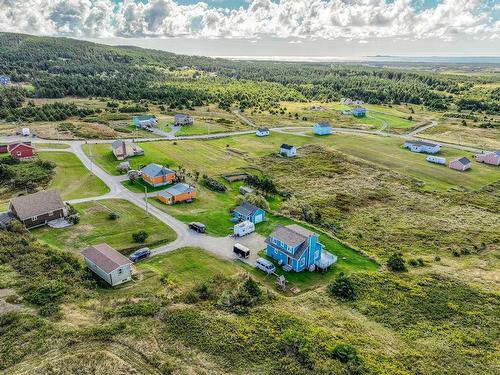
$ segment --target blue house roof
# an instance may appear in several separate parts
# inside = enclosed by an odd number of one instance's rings
[[[158,195],[166,197],[176,196],[185,193],[192,192],[196,189],[190,185],[185,183],[179,183],[167,189],[163,190],[158,193]]]
[[[246,217],[255,215],[258,211],[262,211],[262,209],[248,202],[243,202],[243,203],[235,208],[234,212],[235,212],[240,215]]]
[[[141,169],[142,173],[153,177],[163,176],[176,173],[175,172],[174,170],[173,170],[160,165],[158,164],[152,163]]]
[[[321,122],[323,123],[318,123],[314,125],[315,127],[326,128],[331,128],[331,124],[327,122]]]

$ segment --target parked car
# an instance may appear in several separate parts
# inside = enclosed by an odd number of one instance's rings
[[[134,262],[138,262],[139,261],[147,258],[151,255],[151,251],[149,248],[145,247],[138,250],[137,250],[129,256],[129,259]]]
[[[199,233],[205,233],[206,229],[205,225],[201,223],[197,222],[193,222],[189,224],[189,228]]]
[[[240,257],[244,258],[248,258],[250,255],[250,249],[245,246],[238,243],[236,243],[233,247],[233,252]]]
[[[276,269],[273,263],[268,260],[264,258],[258,258],[256,262],[256,267],[261,270],[267,273],[268,274],[274,273],[276,270]]]
[[[138,176],[142,176],[142,171],[140,170],[129,170],[127,173],[128,177],[129,176],[133,174],[137,175]]]

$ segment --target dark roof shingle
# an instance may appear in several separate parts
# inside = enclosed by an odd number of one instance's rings
[[[32,194],[16,197],[11,200],[11,205],[20,220],[25,220],[36,216],[40,216],[47,213],[65,208],[65,205],[61,198],[58,190],[48,190],[46,191],[40,191]]]
[[[89,260],[106,273],[110,273],[116,269],[122,266],[128,265],[132,263],[130,260],[114,249],[107,244],[103,243],[103,244],[94,245],[82,251],[82,255]]]

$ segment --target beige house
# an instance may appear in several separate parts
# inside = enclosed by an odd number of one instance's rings
[[[131,280],[132,278],[131,261],[120,253],[108,245],[103,243],[98,245],[92,246],[82,251],[82,254],[88,267],[99,276],[112,286],[118,285]]]
[[[13,216],[20,220],[28,229],[44,225],[51,221],[65,217],[68,215],[68,210],[60,195],[58,190],[47,190],[13,198],[10,202],[9,210]]]
[[[128,157],[136,156],[140,155],[144,155],[144,150],[137,145],[133,143],[120,140],[115,140],[111,145],[113,154],[114,154],[117,160],[123,160]]]

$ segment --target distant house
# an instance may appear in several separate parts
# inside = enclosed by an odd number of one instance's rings
[[[265,211],[262,209],[248,202],[244,202],[233,210],[233,217],[235,221],[249,221],[253,223],[253,224],[257,224],[265,220]]]
[[[352,114],[356,117],[362,117],[366,116],[367,111],[366,108],[360,106],[356,106],[356,107],[352,109]]]
[[[297,150],[295,146],[290,145],[286,144],[282,144],[280,147],[280,154],[284,156],[291,157],[293,157],[297,155]]]
[[[157,197],[160,201],[166,204],[170,205],[181,202],[189,202],[193,200],[196,196],[196,189],[192,186],[188,184],[184,183],[178,183],[167,189],[162,191],[158,192]]]
[[[342,98],[341,97],[340,104],[347,105],[353,105],[360,106],[364,104],[365,103],[361,100],[355,100],[348,98]]]
[[[471,168],[471,160],[466,157],[461,157],[450,161],[449,165],[449,168],[461,171],[465,171]]]
[[[175,126],[192,125],[193,123],[193,119],[191,115],[187,114],[176,114],[174,120],[174,124]]]
[[[11,82],[11,81],[10,77],[4,75],[0,75],[0,85],[1,85],[5,86],[10,84]]]
[[[111,145],[112,151],[115,156],[117,160],[123,160],[128,157],[136,156],[140,155],[144,155],[143,149],[133,143],[121,140],[115,140]]]
[[[239,192],[243,195],[249,194],[253,194],[254,193],[254,189],[251,188],[247,186],[242,186],[239,188]]]
[[[262,137],[271,135],[270,134],[270,130],[267,128],[258,128],[256,132],[256,136]]]
[[[142,115],[140,116],[134,116],[133,119],[134,126],[137,128],[149,128],[154,127],[156,126],[158,122],[156,116],[152,115]]]
[[[413,152],[422,153],[435,154],[439,152],[441,148],[441,145],[439,144],[423,141],[417,140],[419,141],[406,141],[403,146],[404,148],[408,148],[409,150]]]
[[[337,257],[325,250],[324,245],[319,242],[319,238],[317,234],[298,225],[293,224],[286,226],[278,225],[267,239],[266,254],[280,263],[286,271],[294,271],[299,272],[308,269],[315,269],[316,267],[325,270],[337,261]]]
[[[322,123],[318,123],[313,126],[314,134],[319,135],[327,135],[332,134],[332,127],[330,123],[324,122]]]
[[[31,142],[16,142],[8,145],[7,151],[10,153],[13,158],[20,159],[30,158],[35,156],[36,152],[35,153],[35,149],[31,144]]]
[[[482,154],[477,154],[475,157],[477,162],[480,162],[493,165],[500,165],[500,150],[496,150],[498,151],[484,153]]]
[[[10,201],[9,211],[24,224],[27,229],[44,225],[50,221],[65,217],[68,213],[67,207],[62,200],[58,190],[46,190],[27,195],[21,196],[14,198]]]
[[[167,185],[173,183],[175,176],[175,171],[168,168],[154,163],[152,163],[141,169],[143,181],[155,187]]]
[[[108,245],[103,243],[103,244],[94,245],[82,251],[82,256],[84,257],[86,265],[95,273],[112,286],[119,285],[132,279],[131,261],[120,253]]]

